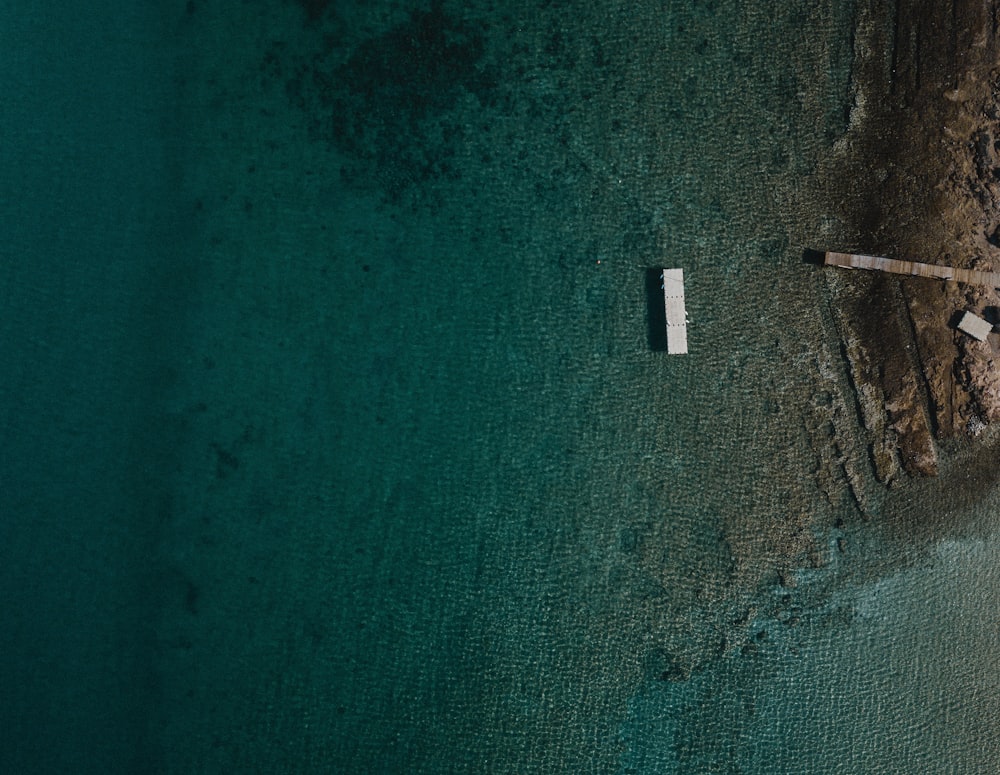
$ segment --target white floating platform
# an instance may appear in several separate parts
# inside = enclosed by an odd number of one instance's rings
[[[993,326],[987,321],[969,311],[965,311],[956,327],[979,341],[986,341],[988,335],[992,332]]]
[[[687,354],[687,324],[684,293],[683,269],[671,269],[663,268],[662,273],[662,284],[664,296],[666,318],[667,350],[669,354]]]

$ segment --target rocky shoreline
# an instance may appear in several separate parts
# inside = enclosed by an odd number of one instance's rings
[[[875,1],[858,10],[852,78],[852,105],[848,131],[838,143],[831,209],[847,227],[854,244],[828,248],[979,269],[1000,270],[1000,1],[927,4],[917,0]],[[938,469],[937,442],[980,431],[1000,418],[1000,346],[997,335],[982,343],[954,330],[954,316],[966,309],[1000,323],[1000,292],[922,278],[899,278],[872,273],[851,273],[848,279],[830,271],[831,302],[865,427],[875,475],[888,485],[903,475],[935,475]]]

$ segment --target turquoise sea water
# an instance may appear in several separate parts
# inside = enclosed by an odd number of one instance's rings
[[[3,106],[4,246],[0,575],[4,597],[0,769],[11,772],[992,773],[1000,757],[996,718],[997,492],[982,463],[996,439],[944,451],[942,478],[883,490],[873,481],[830,310],[838,282],[802,260],[804,249],[849,243],[855,226],[835,216],[829,191],[850,119],[855,4],[791,2],[753,8],[726,0],[649,3],[221,3],[191,0],[136,13],[73,3],[58,17],[15,7],[2,13],[9,98]],[[667,356],[650,325],[653,268],[685,268],[691,355]]]

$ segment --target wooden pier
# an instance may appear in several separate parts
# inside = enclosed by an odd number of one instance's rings
[[[687,354],[686,311],[685,307],[683,269],[666,269],[662,270],[662,285],[664,297],[666,320],[667,344],[667,350],[669,354]]]
[[[1000,288],[1000,272],[973,270],[864,255],[832,252],[825,252],[824,265],[881,271],[897,274],[933,278],[995,288]]]

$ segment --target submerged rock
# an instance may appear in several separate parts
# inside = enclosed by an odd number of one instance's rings
[[[663,681],[678,682],[687,680],[693,674],[693,664],[686,658],[657,648],[651,654],[649,659],[653,673],[658,680]]]

